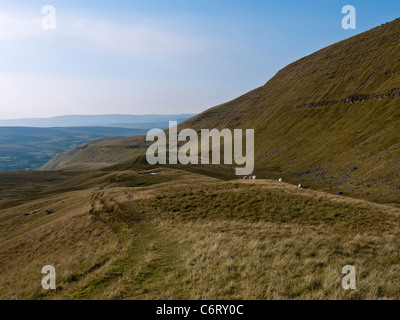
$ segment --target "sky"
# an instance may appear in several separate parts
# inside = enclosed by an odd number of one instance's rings
[[[235,98],[266,83],[278,71],[290,63],[324,47],[400,17],[400,0],[392,0],[199,0],[115,0],[111,1],[91,0],[32,0],[0,1],[0,119],[6,119],[81,114],[164,114],[197,113]],[[356,7],[356,30],[342,29],[342,8],[345,4]],[[48,29],[50,13],[42,8],[49,5],[55,9],[55,28]]]

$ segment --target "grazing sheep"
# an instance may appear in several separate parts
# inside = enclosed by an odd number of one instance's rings
[[[257,179],[256,176],[252,176],[254,177],[251,177],[251,179],[256,180]]]
[[[300,184],[298,186],[299,189],[308,189],[308,187]]]
[[[281,182],[284,180],[281,178],[280,177],[278,181]]]
[[[245,176],[244,175],[243,180],[247,180],[248,178],[249,177]]]

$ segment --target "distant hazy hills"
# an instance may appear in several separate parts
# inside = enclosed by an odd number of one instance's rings
[[[97,126],[139,128],[147,128],[152,127],[153,124],[159,124],[166,128],[168,127],[168,121],[176,121],[181,122],[194,116],[194,114],[162,115],[155,114],[141,115],[108,114],[106,115],[70,115],[47,118],[30,118],[7,120],[0,120],[0,126],[14,126],[37,127],[72,127]]]
[[[130,142],[135,140],[134,136],[146,134],[148,130],[155,128],[166,129],[169,121],[175,121],[182,122],[192,115],[146,115],[142,116],[126,115],[101,115],[99,116],[64,116],[46,119],[35,119],[1,120],[1,124],[8,126],[0,126],[0,171],[30,170],[37,169],[53,159],[47,168],[56,169],[61,166],[73,165],[73,161],[65,160],[70,158],[71,154],[63,156],[61,162],[57,161],[58,154],[94,140],[98,141],[92,145],[96,146],[102,138],[110,138],[114,147],[105,152],[106,146],[104,145],[96,151],[90,152],[91,156],[97,155],[98,160],[104,164],[124,160],[137,154],[139,150],[136,143]],[[80,164],[86,161],[88,157],[78,157]],[[116,146],[116,142],[124,144],[120,150]],[[87,147],[75,149],[84,151]],[[90,147],[85,151],[91,151]]]

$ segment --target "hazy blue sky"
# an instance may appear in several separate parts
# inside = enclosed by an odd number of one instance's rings
[[[117,113],[136,114],[159,113],[195,113],[234,98],[263,84],[285,65],[328,45],[399,17],[400,0],[351,0],[278,0],[142,0],[110,1],[90,0],[38,1],[34,0],[0,1],[0,118],[41,117],[69,114],[96,114]],[[344,30],[341,25],[342,15],[341,8],[349,3],[357,8],[357,30]],[[42,30],[43,5],[53,5],[56,10],[56,30]]]

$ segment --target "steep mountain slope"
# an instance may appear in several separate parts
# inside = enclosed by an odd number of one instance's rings
[[[330,46],[297,61],[289,65],[280,71],[262,87],[252,91],[232,101],[208,110],[183,123],[201,127],[210,126],[223,127],[271,127],[267,121],[284,112],[298,114],[298,110],[302,110],[331,105],[346,104],[349,109],[353,103],[380,100],[387,98],[400,97],[400,19],[391,22]],[[275,128],[283,125],[274,121]],[[286,131],[289,127],[284,125]]]
[[[333,185],[347,187],[349,191],[368,188],[388,188],[400,198],[399,188],[400,184],[400,68],[400,18],[374,29],[330,46],[291,64],[280,71],[265,85],[232,101],[208,110],[197,116],[184,122],[181,127],[191,127],[197,130],[204,128],[254,128],[256,137],[255,146],[255,159],[258,168],[278,167],[283,171],[311,181],[319,181]]]
[[[263,86],[227,103],[212,108],[182,123],[179,127],[184,128],[190,127],[198,130],[205,128],[251,128],[255,129],[255,146],[256,174],[263,174],[267,168],[276,168],[276,172],[289,176],[294,181],[306,181],[315,187],[327,187],[357,196],[365,196],[372,200],[389,201],[399,201],[400,197],[400,103],[400,18],[351,38],[332,45],[293,63],[281,70]],[[129,167],[129,163],[124,163],[122,168]]]

